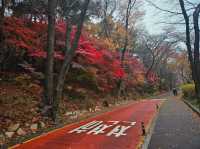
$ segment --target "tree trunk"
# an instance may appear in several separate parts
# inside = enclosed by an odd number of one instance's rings
[[[88,7],[90,0],[86,0],[84,4],[81,12],[79,21],[77,26],[77,30],[73,41],[72,46],[70,46],[70,35],[72,27],[70,23],[66,21],[66,36],[65,55],[63,63],[61,67],[61,69],[59,73],[58,80],[56,87],[55,97],[53,105],[53,117],[55,122],[57,119],[59,104],[62,97],[63,91],[64,86],[65,78],[68,72],[72,61],[74,56],[75,56],[75,52],[78,46],[78,45],[82,30],[84,21]]]
[[[145,78],[148,79],[149,75],[153,68],[155,63],[155,57],[152,51],[152,62],[145,75]]]
[[[46,64],[45,81],[45,95],[44,100],[43,102],[45,106],[52,106],[54,99],[54,75],[53,77],[54,71],[54,52],[55,34],[55,12],[57,1],[58,0],[48,0],[48,29],[47,46],[47,59]],[[52,117],[52,109],[49,109],[47,112],[48,115]]]
[[[194,27],[195,35],[194,50],[194,70],[196,78],[195,86],[197,98],[200,99],[200,70],[199,66],[200,67],[199,46],[200,39],[199,34],[200,33],[199,26],[199,19],[200,7],[200,3],[196,8],[193,14],[193,19]]]
[[[132,6],[131,7],[132,1],[133,0],[129,0],[128,3],[126,11],[125,26],[125,32],[126,30],[124,45],[121,57],[121,66],[124,70],[124,63],[125,55],[127,50],[128,42],[128,36],[129,20],[130,14],[133,7],[136,1],[136,0],[134,2]],[[125,83],[124,85],[123,79],[122,77],[119,81],[119,83],[118,96],[120,97],[124,89]]]
[[[5,53],[4,55],[5,48],[4,50],[4,37],[3,30],[4,20],[5,6],[5,0],[1,0],[0,16],[0,71],[2,68],[4,57]]]
[[[59,101],[61,100],[64,86],[65,78],[66,75],[69,70],[70,64],[70,62],[72,58],[72,54],[70,55],[68,54],[70,49],[70,35],[72,27],[70,23],[66,21],[66,35],[65,50],[65,54],[64,61],[62,65],[61,69],[58,76],[57,83],[55,91],[55,98],[53,106],[54,115],[53,113],[53,117],[55,122],[57,118],[58,109],[59,105]]]
[[[186,11],[184,2],[183,0],[179,0],[179,1],[181,8],[183,16],[185,21],[186,33],[186,43],[188,54],[189,60],[191,65],[191,69],[193,66],[193,60],[192,49],[191,44],[190,29],[190,22],[189,17]]]
[[[0,13],[0,42],[2,42],[3,38],[3,33],[2,35],[3,31],[3,23],[4,19],[5,7],[5,0],[1,0],[1,4]]]
[[[185,21],[186,29],[186,43],[190,65],[192,72],[192,77],[194,81],[196,94],[198,99],[200,99],[200,73],[199,52],[199,24],[198,22],[200,10],[200,4],[197,6],[193,14],[193,18],[195,34],[194,52],[194,57],[193,55],[191,43],[190,30],[190,22],[189,17],[185,8],[185,5],[183,0],[179,0],[179,1],[181,8],[183,16]]]

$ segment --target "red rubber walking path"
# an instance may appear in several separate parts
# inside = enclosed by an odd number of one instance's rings
[[[68,125],[64,127],[42,135],[34,139],[27,141],[22,144],[15,145],[12,149],[131,149],[138,148],[139,144],[141,144],[142,137],[141,122],[144,122],[145,127],[149,126],[156,113],[156,106],[161,104],[162,100],[145,100],[128,104],[130,105],[120,107],[115,109],[111,111],[97,116],[74,124]]]

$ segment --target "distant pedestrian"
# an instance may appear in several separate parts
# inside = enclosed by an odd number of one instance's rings
[[[178,89],[174,88],[171,90],[173,91],[173,95],[176,96],[177,96],[178,92],[177,94],[177,90]]]

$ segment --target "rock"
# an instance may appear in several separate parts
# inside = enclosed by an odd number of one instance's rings
[[[29,123],[25,123],[25,126],[28,127],[31,125]]]
[[[89,108],[89,112],[95,112],[95,109],[93,108]]]
[[[79,118],[78,117],[77,115],[73,115],[68,118],[72,120]]]
[[[68,91],[69,90],[72,90],[73,87],[71,86],[67,86]]]
[[[82,88],[80,88],[76,90],[78,92],[82,94],[86,94],[87,92],[88,91]]]
[[[45,78],[43,73],[41,72],[34,72],[35,77],[40,80],[43,80]]]
[[[78,109],[77,111],[73,111],[67,112],[66,111],[65,116],[71,116],[80,115],[80,111]]]
[[[40,108],[38,107],[36,107],[35,110],[38,114],[40,112]]]
[[[18,122],[17,124],[11,125],[8,127],[8,131],[10,132],[14,132],[18,130],[17,129],[21,126],[20,125]]]
[[[33,123],[30,127],[31,131],[34,132],[38,130],[38,124],[36,122],[34,125]]]
[[[73,110],[73,115],[80,115],[80,111],[78,110],[74,111]]]
[[[45,123],[41,121],[40,122],[40,126],[41,128],[45,128]]]
[[[95,111],[101,111],[100,107],[98,106],[96,106],[95,109]]]
[[[34,112],[35,110],[36,109],[32,108],[31,107],[30,112]]]
[[[15,133],[16,132],[6,132],[5,134],[8,138],[12,138]]]
[[[32,123],[35,123],[39,121],[39,117],[33,117],[32,119]]]
[[[27,135],[26,134],[26,132],[21,128],[20,128],[17,130],[17,134],[21,136]]]
[[[69,111],[71,112],[67,112],[63,115],[68,116],[73,115],[73,112]]]
[[[92,112],[93,111],[92,108],[89,108],[89,112]]]

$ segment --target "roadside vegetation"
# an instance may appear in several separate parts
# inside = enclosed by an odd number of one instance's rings
[[[180,87],[182,91],[183,95],[183,98],[188,101],[193,105],[200,110],[200,103],[198,99],[197,97],[196,99],[195,89],[195,85],[193,84],[183,84],[185,85],[181,85],[181,87]]]

